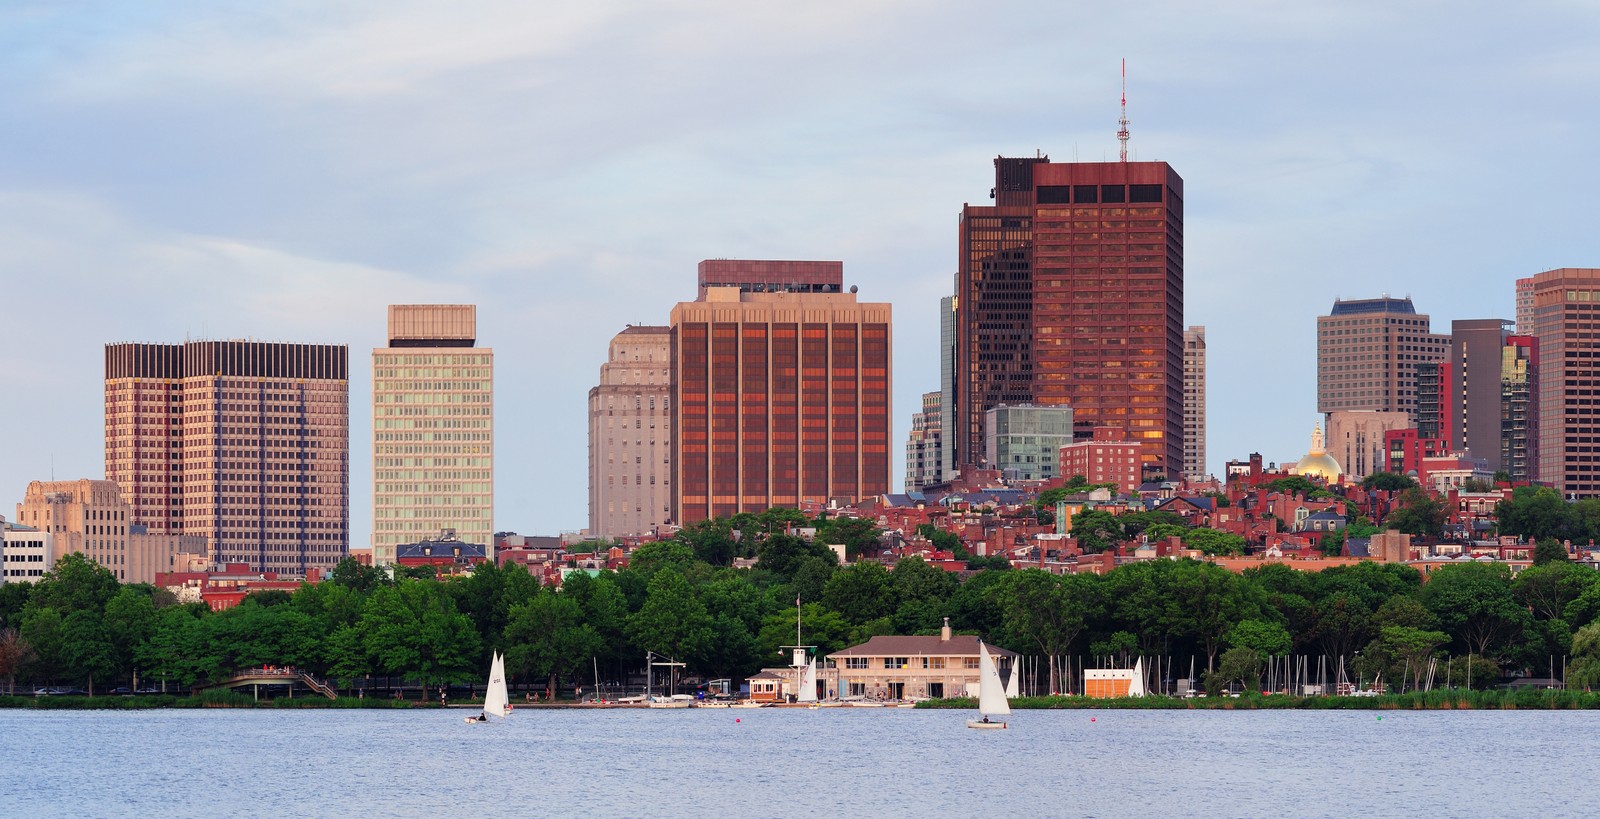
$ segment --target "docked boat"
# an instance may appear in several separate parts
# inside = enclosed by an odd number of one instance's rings
[[[980,641],[979,698],[978,708],[981,718],[977,720],[967,720],[966,727],[977,729],[1005,729],[1009,726],[1005,721],[991,718],[1009,716],[1010,710],[1004,686],[1001,680],[995,663],[984,644]]]
[[[650,698],[649,705],[650,708],[690,708],[694,703],[694,698],[688,695],[675,695],[669,696],[661,695],[657,695]]]

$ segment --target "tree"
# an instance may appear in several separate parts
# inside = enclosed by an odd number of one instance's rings
[[[641,648],[659,655],[684,660],[690,657],[701,656],[713,638],[711,620],[704,606],[695,596],[686,579],[673,568],[663,568],[650,581],[646,599],[642,607],[629,618],[628,629],[629,638]]]
[[[89,695],[94,696],[96,678],[103,680],[115,673],[117,666],[117,655],[101,612],[94,610],[79,610],[69,613],[62,623],[61,634],[61,657],[64,672],[71,678],[86,680]]]
[[[1538,540],[1548,538],[1559,540],[1583,540],[1591,536],[1588,527],[1558,491],[1550,487],[1521,486],[1514,489],[1511,498],[1497,503],[1495,515],[1500,533]]]
[[[124,586],[106,605],[105,621],[115,652],[115,664],[117,671],[127,671],[131,673],[134,687],[138,687],[139,674],[135,654],[139,646],[149,642],[155,631],[158,614],[147,587]]]
[[[52,608],[64,616],[75,611],[103,611],[106,604],[118,591],[119,583],[110,571],[79,552],[71,552],[58,559],[53,567],[33,586],[28,605],[32,608]]]
[[[1469,563],[1443,567],[1432,572],[1421,593],[1421,602],[1437,617],[1441,627],[1471,653],[1486,654],[1505,650],[1507,642],[1519,635],[1528,619],[1528,610],[1516,602],[1511,590],[1509,569],[1503,564]]]
[[[768,536],[758,549],[757,568],[770,573],[782,582],[787,582],[792,579],[806,558],[814,557],[836,565],[838,561],[834,552],[816,541],[809,542],[792,535],[779,533]]]
[[[1374,678],[1400,679],[1403,684],[1409,675],[1411,689],[1418,689],[1427,670],[1428,660],[1436,656],[1438,648],[1449,640],[1449,635],[1442,632],[1399,626],[1390,626],[1382,629],[1379,638],[1370,643],[1357,658],[1355,666],[1362,675]]]
[[[1512,593],[1517,602],[1529,608],[1535,617],[1542,620],[1561,619],[1569,604],[1577,599],[1600,578],[1594,570],[1572,564],[1564,560],[1535,565],[1520,572],[1512,582]]]
[[[1415,488],[1405,491],[1400,497],[1398,507],[1392,510],[1385,520],[1385,525],[1389,528],[1414,535],[1435,538],[1442,536],[1444,523],[1448,517],[1448,511],[1442,502],[1423,489]]]
[[[829,608],[840,613],[847,621],[860,625],[874,619],[892,615],[899,601],[888,572],[881,564],[874,562],[860,562],[839,570],[830,579],[825,586],[822,601]]]
[[[330,575],[331,582],[360,593],[366,593],[381,585],[389,582],[382,568],[363,564],[351,557],[346,557],[337,564]]]
[[[1187,547],[1200,550],[1204,554],[1211,556],[1243,555],[1245,542],[1243,536],[1203,527],[1196,527],[1184,535],[1184,542]]]
[[[1292,638],[1286,629],[1280,624],[1258,619],[1247,619],[1239,622],[1227,633],[1226,642],[1231,646],[1252,649],[1260,656],[1279,656],[1287,654],[1292,644]]]
[[[728,520],[717,518],[695,521],[674,534],[673,539],[689,546],[695,558],[714,566],[731,566],[732,559],[740,553],[740,546],[735,542],[733,527]],[[741,526],[741,536],[747,538],[753,543],[756,539],[756,525]]]
[[[1070,533],[1085,554],[1094,554],[1109,550],[1117,545],[1124,537],[1122,525],[1117,517],[1107,512],[1091,509],[1086,509],[1073,516]]]
[[[824,546],[839,544],[846,545],[846,557],[853,560],[864,551],[871,549],[875,551],[881,532],[873,520],[862,518],[834,517],[818,522],[815,541]]]
[[[1317,620],[1315,635],[1330,656],[1340,658],[1350,655],[1371,639],[1373,632],[1371,609],[1358,597],[1347,592],[1339,592],[1323,599],[1317,606]]]
[[[1553,562],[1566,562],[1570,560],[1570,556],[1566,547],[1553,538],[1544,538],[1536,541],[1532,557],[1533,565],[1537,567]]]
[[[1414,478],[1393,472],[1379,471],[1370,474],[1362,480],[1361,485],[1363,489],[1397,492],[1418,488],[1418,483]]]
[[[1007,573],[993,589],[1001,607],[1004,641],[1015,647],[1036,646],[1041,654],[1052,657],[1067,654],[1085,628],[1096,609],[1096,576],[1075,574],[1058,576],[1038,569],[1025,569]],[[1056,669],[1053,662],[1050,669],[1049,690],[1058,691],[1063,688],[1056,677]]]
[[[684,541],[674,539],[648,543],[640,546],[631,554],[627,569],[648,581],[659,571],[670,568],[683,575],[697,559],[694,548]]]
[[[1260,690],[1261,676],[1265,666],[1265,659],[1254,649],[1246,647],[1236,647],[1228,650],[1222,656],[1215,675],[1224,686],[1236,681],[1241,683],[1248,692],[1254,693]],[[1212,681],[1208,680],[1208,689],[1213,687]]]
[[[512,609],[509,615],[504,637],[507,673],[516,676],[544,677],[547,681],[546,690],[548,699],[554,700],[558,677],[567,676],[589,664],[601,648],[601,639],[594,629],[582,621],[582,611],[577,601],[567,595],[545,590]]]
[[[1600,683],[1600,623],[1592,623],[1580,629],[1572,637],[1572,658],[1567,671],[1567,682],[1569,686],[1590,689]]]
[[[6,694],[11,695],[15,693],[15,678],[17,673],[31,658],[33,654],[31,646],[15,627],[0,629],[0,677],[4,677],[7,682]]]
[[[1238,575],[1213,564],[1187,561],[1178,564],[1172,575],[1170,591],[1179,616],[1177,620],[1180,632],[1194,639],[1207,656],[1207,668],[1211,671],[1225,635],[1237,622],[1258,616],[1260,612],[1259,590],[1246,586]]]

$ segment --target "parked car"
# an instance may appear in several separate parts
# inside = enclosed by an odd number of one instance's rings
[[[130,695],[134,693],[132,688],[125,686],[120,686],[110,690],[107,694],[116,695]]]
[[[144,695],[151,695],[160,693],[159,689],[152,687],[141,687],[134,691],[135,694]]]
[[[33,692],[35,696],[46,696],[54,694],[55,690],[45,687],[37,688]]]

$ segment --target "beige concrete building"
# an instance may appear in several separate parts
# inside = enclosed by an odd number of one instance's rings
[[[472,305],[390,305],[388,309],[388,346],[373,350],[373,412],[374,492],[372,558],[374,564],[394,563],[396,546],[437,538],[449,529],[463,542],[482,545],[492,561],[493,545],[493,349],[476,346],[476,308]]]
[[[1337,411],[1328,414],[1328,431],[1325,449],[1342,465],[1346,479],[1358,481],[1375,472],[1387,471],[1388,457],[1384,443],[1384,433],[1391,430],[1407,429],[1412,426],[1411,416],[1405,412]]]
[[[1416,313],[1410,299],[1382,298],[1335,302],[1330,314],[1317,317],[1318,353],[1318,411],[1324,413],[1354,410],[1406,413],[1414,418],[1417,410],[1417,364],[1443,360],[1448,355],[1450,336],[1431,333],[1428,315]]]
[[[46,569],[65,554],[78,551],[108,569],[123,583],[152,583],[157,573],[172,571],[179,554],[205,552],[205,538],[167,533],[151,534],[144,525],[132,522],[132,507],[123,497],[119,485],[113,481],[81,479],[72,481],[34,481],[29,484],[23,502],[17,505],[17,522],[49,534],[52,539],[50,556],[44,561]]]
[[[1190,326],[1184,332],[1183,385],[1183,422],[1184,430],[1183,449],[1184,453],[1183,476],[1192,479],[1202,479],[1208,474],[1206,468],[1206,407],[1206,339],[1204,326]]]
[[[1596,331],[1600,329],[1600,268],[1561,268],[1536,274],[1526,287],[1531,299],[1526,315],[1531,334],[1537,338],[1537,479],[1558,489],[1570,498],[1600,497],[1600,416],[1595,413],[1593,394],[1600,388],[1600,358],[1595,358]]]
[[[668,326],[629,326],[611,340],[607,360],[600,368],[600,383],[589,391],[589,533],[594,536],[608,538],[649,533],[670,519],[671,489],[670,449],[672,436],[670,394],[671,338]]]
[[[240,563],[293,576],[314,567],[333,568],[348,552],[348,349],[343,346],[233,340],[186,342],[178,345],[123,343],[106,346],[105,411],[106,477],[117,484],[130,508],[125,524],[145,524],[151,533],[205,537],[213,563]]]
[[[890,700],[969,696],[969,685],[975,689],[979,679],[979,639],[971,635],[953,635],[947,625],[938,636],[875,636],[865,643],[830,654],[827,658],[838,673],[838,696]],[[1017,654],[990,644],[989,651],[1001,668],[1004,678]]]

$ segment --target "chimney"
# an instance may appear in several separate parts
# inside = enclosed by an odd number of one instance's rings
[[[951,638],[952,635],[948,617],[943,618],[943,625],[940,636],[942,642],[948,642]]]

